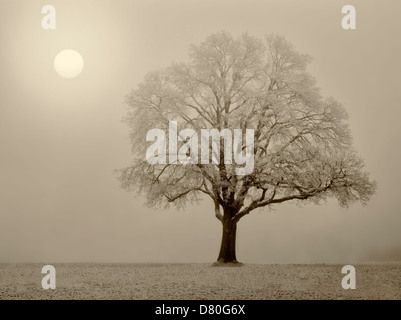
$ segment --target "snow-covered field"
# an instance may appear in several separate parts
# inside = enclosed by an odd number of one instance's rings
[[[169,300],[186,299],[295,299],[401,299],[401,264],[370,264],[354,265],[356,269],[356,290],[344,290],[340,282],[345,275],[341,273],[342,265],[326,265],[322,264],[308,265],[246,265],[239,267],[213,267],[209,264],[54,264],[56,271],[56,290],[43,290],[41,285],[42,277],[41,271],[43,264],[0,264],[0,300],[11,299],[154,299],[165,299]]]

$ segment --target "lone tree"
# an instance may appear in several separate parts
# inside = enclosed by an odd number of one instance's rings
[[[342,207],[358,201],[365,204],[375,191],[375,182],[370,181],[367,173],[363,171],[363,162],[352,148],[350,131],[346,122],[347,115],[343,107],[332,98],[323,98],[315,84],[314,79],[305,71],[311,57],[298,53],[283,37],[272,35],[261,40],[246,34],[236,38],[223,32],[208,37],[199,45],[191,46],[189,62],[174,64],[164,69],[149,73],[141,84],[127,96],[128,113],[125,119],[130,129],[130,138],[134,158],[130,166],[121,170],[119,176],[123,188],[146,196],[148,206],[157,207],[173,204],[180,207],[188,202],[196,202],[206,195],[213,201],[215,217],[222,223],[222,238],[218,262],[236,262],[236,238],[237,222],[256,209],[290,201],[311,201],[317,204],[329,197],[335,197]],[[202,129],[231,129],[254,129],[254,171],[247,175],[236,175],[237,164],[224,164],[224,154],[220,151],[218,163],[202,164],[151,164],[144,158],[150,144],[146,137],[149,129],[158,128],[168,133],[169,121],[176,121],[179,128],[190,128],[198,132]],[[178,147],[188,141],[183,138],[178,142]],[[215,150],[210,147],[210,156]],[[245,149],[244,141],[241,150]]]

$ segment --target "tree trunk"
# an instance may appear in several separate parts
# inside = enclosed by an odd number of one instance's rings
[[[231,220],[231,217],[224,216],[222,223],[223,227],[223,231],[221,245],[219,254],[218,258],[218,262],[229,263],[237,263],[236,256],[236,238],[237,222]]]

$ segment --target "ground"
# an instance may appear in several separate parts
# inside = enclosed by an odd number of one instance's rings
[[[401,300],[401,264],[368,264],[354,265],[356,269],[356,290],[344,290],[341,285],[341,281],[344,276],[341,272],[343,265],[322,264],[300,265],[245,265],[237,267],[213,267],[209,264],[54,264],[56,270],[57,290],[43,290],[41,285],[42,277],[41,270],[44,264],[0,264],[0,300],[19,299],[119,299],[127,300],[134,299],[174,300],[179,299],[199,300],[249,299],[253,300],[276,299],[394,299]]]

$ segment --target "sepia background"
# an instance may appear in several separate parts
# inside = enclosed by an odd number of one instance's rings
[[[240,261],[250,263],[344,263],[382,261],[401,261],[401,206],[400,185],[401,177],[400,124],[401,110],[400,63],[401,49],[401,2],[397,0],[374,1],[266,0],[208,0],[76,1],[0,0],[0,262],[210,262],[216,260],[221,236],[221,224],[214,216],[212,203],[206,199],[197,206],[189,206],[184,210],[153,210],[143,206],[143,199],[122,191],[113,171],[129,164],[130,156],[127,127],[120,121],[125,114],[124,97],[141,82],[146,72],[164,67],[175,61],[186,61],[190,44],[201,42],[210,34],[224,30],[236,36],[246,32],[260,38],[269,33],[283,34],[298,50],[314,57],[309,69],[325,96],[332,96],[344,104],[350,115],[350,124],[356,149],[365,160],[367,170],[378,183],[377,193],[366,207],[355,205],[347,209],[340,208],[334,200],[320,206],[281,205],[255,212],[243,219],[238,228],[237,256]],[[63,49],[75,49],[85,58],[85,69],[78,78],[67,80],[57,75],[53,66],[54,56]],[[342,30],[341,25],[341,7],[347,4],[355,5],[357,15],[357,30]],[[42,7],[48,4],[54,5],[57,11],[57,30],[46,31],[41,28]]]

